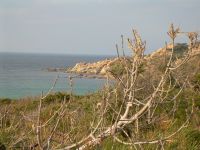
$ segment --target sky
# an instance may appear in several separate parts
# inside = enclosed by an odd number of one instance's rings
[[[200,31],[200,0],[0,0],[0,52],[12,52],[35,53],[46,53],[69,54],[112,55],[116,54],[115,45],[116,43],[120,44],[120,38],[122,34],[127,38],[132,37],[131,33],[132,29],[137,29],[147,44],[147,54],[163,46],[166,41],[170,41],[166,33],[170,24],[173,23],[183,31]],[[186,41],[185,37],[178,40]]]

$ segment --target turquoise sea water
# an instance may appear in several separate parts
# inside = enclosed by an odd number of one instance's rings
[[[47,68],[57,68],[73,66],[78,62],[92,62],[103,59],[108,58],[107,56],[86,56],[64,55],[42,54],[30,54],[8,53],[0,53],[0,98],[22,98],[28,96],[35,96],[39,95],[43,92],[47,92],[54,82],[57,76],[59,76],[59,79],[55,87],[54,91],[70,91],[68,76],[69,74],[61,72],[49,72],[44,70]],[[103,79],[85,79],[73,79],[73,88],[74,88],[73,92],[77,94],[85,94],[93,92],[103,87],[105,80]]]

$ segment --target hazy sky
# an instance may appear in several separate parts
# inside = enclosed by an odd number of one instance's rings
[[[132,28],[138,29],[142,36],[147,42],[147,51],[149,52],[162,46],[168,38],[166,34],[168,27],[172,22],[183,30],[186,31],[200,31],[200,0],[0,0],[0,52],[17,52],[52,53],[87,54],[115,54],[115,43],[120,42],[120,36],[122,33],[126,37],[130,37]]]

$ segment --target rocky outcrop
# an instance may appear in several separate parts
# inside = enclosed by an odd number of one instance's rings
[[[65,72],[66,70],[66,68],[47,68],[45,69],[41,69],[49,72]]]
[[[170,56],[171,54],[172,44],[168,44],[167,47],[164,47],[157,50],[153,52],[149,55],[148,55],[144,58],[149,61],[153,59],[154,59]],[[188,49],[188,45],[185,43],[176,43],[174,49],[174,54],[177,58],[177,56],[181,58],[182,57],[186,54],[184,53],[187,53]],[[191,55],[195,55],[200,53],[200,43],[197,43],[196,48],[193,49],[191,53]]]
[[[160,48],[157,50],[146,56],[145,55],[145,59],[149,61],[153,59],[165,56],[170,55],[170,51],[171,53],[170,49],[172,49],[172,44],[168,44],[167,47],[164,47]]]
[[[90,77],[95,78],[107,77],[107,74],[109,77],[113,77],[112,76],[109,70],[113,69],[110,67],[114,64],[119,64],[119,62],[116,62],[120,59],[118,58],[112,58],[114,59],[110,59],[102,60],[97,62],[91,63],[83,63],[85,62],[78,63],[73,67],[68,69],[67,72],[79,74],[79,76],[84,77]],[[144,57],[144,61],[148,70],[155,70],[155,68],[160,68],[157,66],[160,66],[165,63],[165,59],[170,56],[172,47],[172,44],[170,44],[166,46],[168,47],[161,48],[148,55]],[[181,60],[188,48],[187,44],[185,44],[178,43],[175,45],[174,52],[177,60],[177,64],[179,60]],[[198,48],[191,54],[198,54],[200,53],[200,49]]]
[[[102,60],[97,62],[91,63],[83,63],[85,62],[77,63],[73,68],[69,68],[67,72],[73,73],[84,74],[84,76],[86,75],[91,76],[89,75],[95,76],[93,75],[102,76],[100,77],[104,76],[104,77],[108,75],[110,75],[108,70],[109,70],[111,66],[114,62],[118,60],[118,58],[113,58],[115,59],[110,59]]]

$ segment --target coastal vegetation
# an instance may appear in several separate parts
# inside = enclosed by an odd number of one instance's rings
[[[157,149],[200,150],[200,49],[197,32],[182,32],[179,28],[175,28],[172,23],[169,29],[168,34],[171,41],[162,48],[149,55],[144,55],[146,44],[141,38],[137,31],[133,29],[133,38],[126,40],[133,56],[127,57],[118,55],[119,57],[112,60],[106,60],[106,64],[100,65],[101,70],[92,73],[98,75],[102,72],[104,77],[108,80],[103,89],[91,94],[81,96],[73,94],[73,77],[69,77],[71,89],[68,93],[59,92],[53,93],[52,91],[56,83],[56,81],[47,94],[43,94],[37,97],[29,97],[18,100],[13,100],[8,98],[0,99],[0,149],[75,149],[117,149],[115,150],[127,149],[152,150]],[[182,44],[174,42],[178,35],[186,35],[188,38],[188,44]],[[95,69],[93,64],[80,64],[74,68],[85,66],[82,72],[77,73],[87,73],[87,67]],[[110,79],[115,81],[114,84],[108,84]],[[102,71],[102,67],[107,67]],[[76,68],[72,71],[76,72]]]

